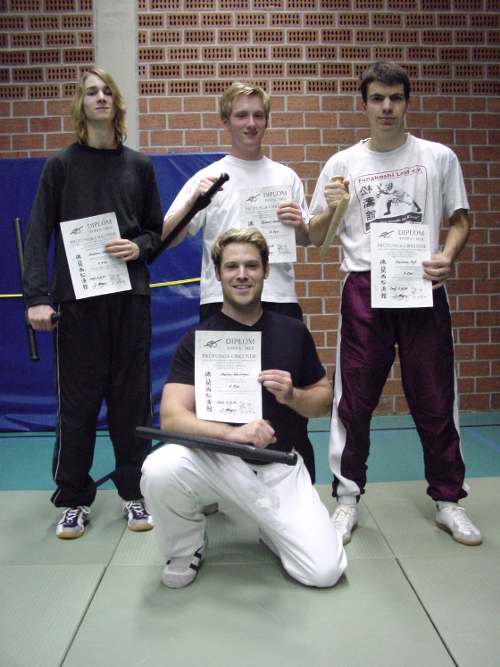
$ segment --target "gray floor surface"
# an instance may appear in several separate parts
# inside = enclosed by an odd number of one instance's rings
[[[484,543],[478,547],[462,547],[435,526],[433,502],[425,495],[425,481],[370,483],[360,505],[360,522],[347,549],[349,564],[347,573],[333,590],[309,590],[287,577],[273,555],[259,542],[256,527],[234,506],[223,506],[218,514],[208,517],[209,550],[196,582],[184,590],[168,590],[159,583],[162,564],[152,532],[138,535],[127,531],[115,491],[101,490],[92,509],[92,520],[83,538],[72,541],[56,540],[54,532],[59,513],[49,505],[46,491],[1,491],[0,534],[0,666],[5,667],[272,667],[283,665],[290,667],[451,667],[500,666],[500,477],[482,477],[468,480],[472,491],[463,504],[484,532]],[[334,507],[327,485],[317,487],[330,510]]]

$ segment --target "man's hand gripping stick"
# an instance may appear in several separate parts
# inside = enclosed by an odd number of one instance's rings
[[[341,199],[334,212],[333,212],[325,238],[320,248],[320,258],[324,259],[339,228],[350,201],[350,196],[346,193]],[[332,179],[334,181],[343,181],[343,177],[337,176]]]
[[[225,173],[222,173],[209,189],[204,193],[199,195],[192,207],[178,223],[167,235],[159,247],[153,255],[150,261],[152,261],[167,248],[178,235],[187,225],[197,213],[208,206],[214,194],[222,187],[225,182],[229,180],[229,175]]]
[[[20,218],[16,217],[13,222],[18,264],[20,275],[22,285],[24,270],[24,245]],[[29,353],[31,361],[36,362],[40,360],[37,342],[36,333],[25,317],[25,322],[28,339],[28,343]],[[51,317],[52,322],[56,322],[60,317],[59,313],[53,313]]]
[[[297,454],[293,452],[285,452],[263,448],[258,448],[250,444],[243,444],[212,438],[165,431],[160,429],[138,426],[135,432],[137,437],[148,439],[155,439],[160,441],[151,447],[151,452],[168,443],[169,444],[179,444],[192,449],[197,449],[235,456],[260,463],[280,463],[291,466],[297,465]],[[100,486],[113,477],[114,471],[96,481],[96,486]]]

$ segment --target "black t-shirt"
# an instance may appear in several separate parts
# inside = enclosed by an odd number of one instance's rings
[[[290,372],[294,388],[302,388],[317,382],[326,374],[318,356],[312,336],[306,326],[299,320],[265,310],[262,316],[253,326],[248,327],[230,318],[222,313],[218,313],[207,319],[185,334],[178,345],[172,361],[167,383],[195,384],[195,330],[222,331],[262,331],[261,362],[261,370],[278,369]],[[284,451],[289,451],[302,441],[307,440],[307,419],[288,407],[278,403],[271,393],[262,388],[263,418],[269,421],[275,430],[277,442],[269,448]]]

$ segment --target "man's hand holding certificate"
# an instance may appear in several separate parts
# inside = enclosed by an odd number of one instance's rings
[[[140,255],[140,251],[138,245],[134,242],[128,239],[122,238],[116,238],[106,243],[105,248],[106,253],[112,257],[126,262],[138,259]]]
[[[61,222],[61,231],[76,300],[90,297],[130,290],[131,286],[127,267],[123,260],[133,259],[130,254],[135,252],[133,246],[137,247],[134,243],[121,239],[117,220],[114,212],[99,215],[81,219]],[[106,251],[106,245],[118,239],[119,249],[111,254]],[[117,256],[117,252],[126,254],[126,256]]]
[[[423,262],[424,273],[425,279],[432,281],[433,289],[436,289],[444,285],[450,276],[453,264],[452,259],[443,252],[437,252],[429,260]]]
[[[296,251],[295,230],[293,226],[282,224],[277,215],[277,209],[280,203],[292,200],[290,187],[270,186],[251,190],[243,190],[241,194],[240,209],[241,218],[246,226],[256,226],[264,235],[269,247],[270,263],[296,262],[297,257]]]

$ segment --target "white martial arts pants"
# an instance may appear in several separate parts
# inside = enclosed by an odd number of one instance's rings
[[[341,539],[338,535],[326,509],[310,481],[310,477],[300,455],[295,466],[276,463],[264,465],[249,464],[237,457],[169,444],[151,453],[143,463],[141,489],[155,526],[154,533],[164,559],[190,555],[203,544],[206,520],[202,510],[204,506],[225,499],[234,503],[256,521],[264,541],[275,553],[290,576],[307,586],[329,587],[335,584],[346,568],[347,560]]]

